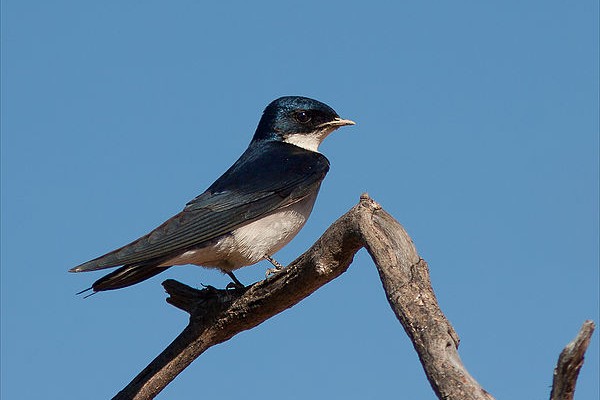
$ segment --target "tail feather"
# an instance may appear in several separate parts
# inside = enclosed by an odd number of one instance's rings
[[[133,285],[142,281],[150,278],[170,268],[170,266],[158,266],[154,263],[150,264],[146,263],[138,263],[134,264],[126,265],[108,274],[94,282],[91,288],[94,292],[118,289]]]

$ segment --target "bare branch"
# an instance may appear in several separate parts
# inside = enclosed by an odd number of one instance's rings
[[[372,214],[371,220],[360,226],[365,238],[365,245],[376,265],[385,290],[388,301],[412,342],[418,354],[428,379],[436,395],[441,399],[494,399],[491,395],[480,386],[465,368],[458,354],[459,337],[439,307],[430,281],[427,263],[419,257],[411,239],[400,224],[384,210]]]
[[[193,289],[176,281],[168,280],[163,283],[170,296],[167,302],[190,313],[190,322],[181,334],[126,387],[113,399],[151,399],[195,359],[211,346],[225,341],[240,332],[255,327],[269,318],[296,304],[322,286],[346,271],[358,250],[363,247],[367,249],[377,266],[389,303],[412,341],[435,393],[442,399],[493,399],[472,377],[463,366],[457,351],[459,338],[440,309],[430,283],[427,264],[419,257],[411,239],[399,223],[365,194],[360,202],[334,223],[311,248],[281,272],[242,290]]]
[[[368,203],[360,203],[334,223],[310,249],[281,272],[242,290],[219,290],[212,288],[197,290],[172,280],[167,280],[163,284],[170,296],[166,301],[190,313],[190,322],[180,335],[113,399],[152,399],[172,380],[196,358],[211,346],[227,340],[239,332],[250,329],[299,302],[320,287],[343,273],[351,263],[354,255],[362,246],[360,234],[355,225],[356,218],[368,208]]]
[[[592,335],[596,325],[591,320],[587,320],[583,324],[577,336],[563,350],[560,355],[554,372],[552,388],[550,400],[573,400],[576,383],[579,373],[584,361],[584,355],[587,349]]]

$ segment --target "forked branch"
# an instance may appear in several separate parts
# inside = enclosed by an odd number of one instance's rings
[[[173,280],[167,280],[163,284],[170,296],[166,301],[190,314],[189,324],[178,337],[117,395],[113,399],[152,399],[197,357],[210,347],[229,339],[238,333],[256,326],[275,315],[296,304],[325,284],[345,272],[359,249],[366,248],[376,265],[390,305],[414,345],[433,390],[440,399],[481,400],[493,399],[466,370],[458,354],[459,337],[440,309],[430,283],[428,265],[419,256],[408,234],[396,220],[365,194],[361,197],[360,202],[330,226],[312,247],[282,271],[273,276],[240,290],[219,290],[212,288],[197,290]]]

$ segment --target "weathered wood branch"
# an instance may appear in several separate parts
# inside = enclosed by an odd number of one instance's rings
[[[367,195],[362,195],[359,203],[330,226],[311,248],[282,271],[271,277],[240,290],[218,290],[210,287],[199,291],[173,280],[167,280],[163,284],[170,296],[166,301],[190,314],[189,324],[178,337],[117,395],[113,399],[152,399],[197,357],[210,347],[229,339],[238,333],[256,326],[273,316],[296,304],[325,284],[345,272],[359,249],[366,248],[376,265],[390,305],[413,343],[433,390],[440,399],[456,399],[489,400],[494,398],[483,389],[467,371],[458,354],[459,337],[440,309],[430,283],[428,265],[419,256],[409,236],[400,224]]]
[[[564,348],[559,357],[556,368],[554,370],[552,389],[550,399],[553,400],[573,400],[576,383],[579,373],[584,361],[584,356],[596,325],[591,320],[587,320],[583,324],[577,336]]]

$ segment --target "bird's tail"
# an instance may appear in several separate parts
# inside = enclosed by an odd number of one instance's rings
[[[154,263],[138,263],[134,264],[126,265],[108,274],[94,282],[91,288],[94,292],[118,289],[133,285],[142,281],[150,278],[170,268],[170,266],[158,266]]]

